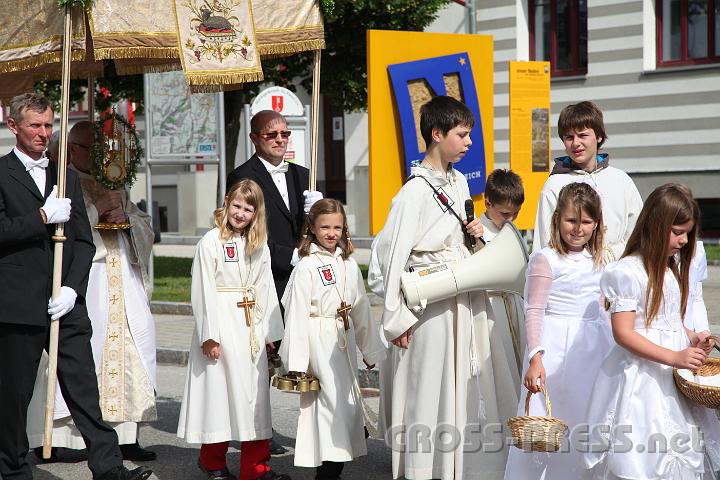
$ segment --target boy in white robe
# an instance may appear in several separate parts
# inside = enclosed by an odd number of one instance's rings
[[[487,177],[484,195],[485,211],[480,217],[483,227],[483,239],[488,243],[494,240],[506,222],[513,222],[517,217],[524,202],[524,190],[521,177],[513,171],[504,169],[496,169]],[[517,367],[517,378],[514,371],[510,374],[518,385],[522,368],[523,353],[525,342],[525,336],[524,309],[522,295],[518,293],[489,290],[488,294],[496,327],[500,330],[505,346],[505,353],[509,355],[508,362]],[[519,388],[516,393],[519,394]]]
[[[632,179],[624,172],[609,165],[609,154],[598,152],[607,139],[602,112],[593,102],[584,101],[577,104],[567,106],[562,111],[558,120],[558,133],[564,145],[567,156],[556,158],[556,163],[540,194],[534,232],[533,251],[538,251],[549,244],[552,215],[556,206],[559,193],[562,187],[572,182],[587,182],[600,194],[603,210],[603,218],[606,228],[604,239],[605,243],[603,256],[606,263],[617,260],[622,256],[627,240],[632,232],[642,206],[642,199]]]
[[[507,452],[502,433],[498,431],[507,417],[514,414],[511,400],[498,400],[504,398],[517,400],[508,362],[501,339],[490,328],[486,313],[489,305],[485,292],[473,292],[430,304],[422,311],[412,312],[404,302],[400,288],[400,275],[412,267],[442,264],[467,258],[471,253],[464,243],[465,233],[479,239],[483,232],[480,219],[460,222],[455,215],[464,216],[464,203],[470,196],[466,177],[452,167],[465,155],[472,142],[469,135],[474,122],[472,114],[462,102],[440,95],[421,108],[421,132],[427,146],[424,160],[411,168],[412,177],[394,198],[384,227],[372,246],[370,283],[375,291],[382,285],[384,300],[382,323],[386,339],[390,342],[389,357],[381,367],[382,386],[391,385],[382,395],[385,437],[392,450],[393,477],[413,479],[485,479],[502,478]],[[488,352],[486,358],[478,358],[478,351]]]
[[[340,202],[333,199],[321,199],[313,205],[307,217],[306,234],[298,249],[301,260],[294,269],[282,300],[285,310],[286,328],[280,351],[284,366],[290,371],[307,373],[318,378],[321,390],[301,393],[294,462],[296,466],[317,467],[316,480],[338,480],[345,462],[367,454],[363,423],[364,403],[357,380],[356,350],[360,348],[366,365],[371,368],[384,357],[384,348],[380,341],[378,326],[372,317],[363,279],[357,263],[349,256],[353,250],[349,240],[344,210]]]
[[[192,272],[191,297],[196,324],[190,351],[187,377],[179,421],[177,435],[188,442],[202,444],[198,466],[212,480],[236,480],[226,466],[225,458],[230,440],[241,441],[240,476],[243,480],[290,480],[289,476],[273,472],[267,464],[270,458],[268,439],[272,436],[266,347],[282,337],[283,330],[277,297],[273,284],[267,238],[263,194],[253,180],[242,180],[234,185],[225,198],[224,206],[215,211],[215,228],[204,235],[197,246]]]

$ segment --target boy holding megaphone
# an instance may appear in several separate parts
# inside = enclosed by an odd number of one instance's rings
[[[401,277],[409,271],[448,267],[471,257],[465,238],[466,234],[477,240],[476,245],[481,246],[483,230],[479,217],[469,222],[464,207],[470,196],[466,177],[454,168],[471,146],[470,132],[474,123],[472,113],[464,104],[450,97],[438,96],[421,107],[420,130],[426,145],[425,158],[411,167],[411,176],[393,200],[385,226],[373,244],[370,264],[369,283],[372,289],[384,297],[382,327],[389,344],[388,358],[383,366],[381,401],[385,406],[386,439],[392,448],[393,476],[418,479],[443,478],[461,479],[481,469],[490,478],[502,478],[507,451],[500,432],[483,431],[481,426],[504,423],[505,415],[513,415],[517,400],[516,387],[506,373],[511,369],[502,341],[492,337],[487,316],[488,302],[486,293],[476,291],[455,295],[425,304],[422,308],[409,308],[401,288]],[[477,352],[487,352],[489,357],[480,358]]]

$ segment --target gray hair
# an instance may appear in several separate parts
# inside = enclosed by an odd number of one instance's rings
[[[20,122],[23,118],[24,111],[28,110],[32,110],[43,114],[48,108],[53,109],[47,98],[37,93],[25,93],[14,97],[10,102],[9,107],[9,112],[8,117],[13,119],[16,122]]]

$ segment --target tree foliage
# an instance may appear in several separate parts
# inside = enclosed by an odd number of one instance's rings
[[[128,100],[136,103],[136,114],[142,114],[144,105],[144,88],[142,75],[127,75],[123,76],[116,74],[113,61],[105,61],[103,76],[95,79],[94,89],[95,97],[95,110],[101,112],[107,110],[114,101]],[[55,112],[59,114],[61,98],[61,86],[59,80],[44,80],[36,82],[35,90],[45,96],[51,103]],[[88,79],[74,79],[70,81],[69,101],[71,107],[84,99],[88,84]]]
[[[366,31],[370,29],[389,30],[421,31],[434,21],[441,7],[448,4],[449,0],[325,0],[321,2],[324,13],[326,48],[322,53],[321,68],[321,91],[323,95],[330,97],[346,111],[364,110],[367,106],[367,70]],[[267,79],[281,85],[291,84],[294,79],[299,79],[302,86],[309,91],[312,84],[312,52],[277,60],[264,67]]]
[[[366,31],[370,29],[389,30],[421,31],[436,19],[439,9],[451,0],[319,0],[324,16],[326,48],[322,53],[321,66],[321,93],[346,111],[359,111],[367,108],[367,80]],[[265,82],[285,87],[294,92],[298,83],[308,91],[312,90],[313,52],[307,52],[277,59],[262,59]],[[103,111],[111,102],[127,98],[137,102],[142,109],[143,102],[143,87],[142,76],[118,76],[109,64],[103,77],[96,82],[96,109]],[[258,92],[261,85],[257,83],[248,83],[240,89],[225,93],[226,147],[228,166],[233,165],[243,105],[249,102]],[[58,104],[60,99],[59,82],[39,82],[36,88]],[[82,100],[82,86],[87,84],[79,80],[72,82],[71,101]],[[100,87],[106,88],[112,96],[106,99],[102,94]]]

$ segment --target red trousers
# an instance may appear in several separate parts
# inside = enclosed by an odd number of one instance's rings
[[[246,441],[241,443],[240,465],[239,480],[254,480],[271,469],[267,464],[270,458],[269,441],[267,440]],[[226,464],[226,454],[229,446],[229,442],[220,442],[222,443],[202,444],[200,452],[200,462],[207,470],[221,470]]]

